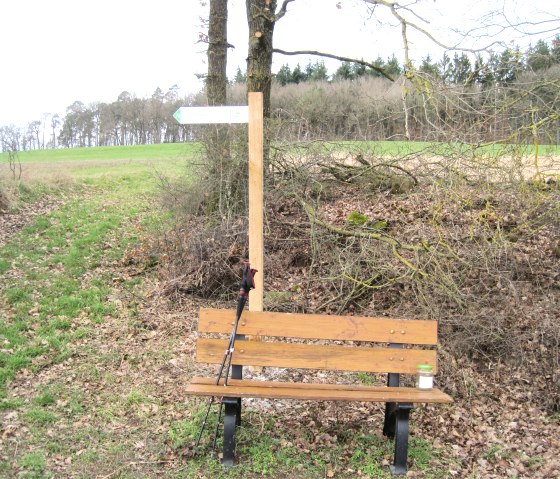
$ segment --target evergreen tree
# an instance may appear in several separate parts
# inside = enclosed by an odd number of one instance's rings
[[[498,82],[503,85],[506,85],[511,83],[517,79],[523,70],[522,56],[518,46],[514,51],[510,48],[505,49],[499,56],[495,75]]]
[[[476,83],[480,85],[485,89],[492,85],[494,82],[494,76],[489,63],[485,62],[483,57],[479,53],[475,59],[475,63],[473,69],[470,80],[470,83]]]
[[[469,59],[467,55],[463,53],[464,54],[459,55],[456,53],[454,54],[451,70],[451,81],[456,84],[464,84],[468,81],[471,76],[471,64]]]
[[[356,78],[367,75],[368,73],[369,68],[362,64],[354,63],[352,66],[352,70],[354,78]]]
[[[403,71],[397,59],[394,54],[391,58],[389,58],[385,67],[387,73],[393,77],[397,77],[402,74]]]
[[[381,69],[386,69],[386,66],[384,61],[379,55],[376,60],[372,63]],[[371,71],[371,75],[375,77],[380,77],[382,76],[380,72],[377,71],[372,69]]]
[[[560,64],[560,34],[557,34],[553,40],[552,39],[551,56],[553,64]]]
[[[325,66],[323,61],[316,61],[313,65],[310,61],[306,68],[306,73],[307,81],[328,81],[328,72]]]
[[[553,64],[553,60],[550,49],[547,43],[542,40],[539,40],[534,48],[530,48],[527,57],[527,61],[529,68],[533,71],[548,69]]]
[[[452,81],[452,63],[450,57],[445,51],[442,58],[438,64],[438,68],[440,72],[442,78],[445,83],[448,83]]]
[[[292,72],[291,77],[291,83],[300,84],[298,83],[303,82],[307,80],[307,78],[306,74],[302,71],[301,67],[298,63]]]
[[[247,78],[246,73],[243,73],[240,68],[239,66],[233,81],[234,84],[246,83]]]
[[[432,62],[431,56],[428,54],[422,61],[422,63],[419,69],[422,72],[435,78],[439,78],[441,76],[439,68],[437,64]]]
[[[340,66],[335,73],[334,78],[337,80],[352,80],[356,77],[353,70],[352,63],[348,62],[343,62]]]
[[[292,82],[292,73],[290,68],[288,64],[284,64],[279,70],[277,74],[276,75],[276,81],[281,84],[280,85],[284,86],[287,84]]]

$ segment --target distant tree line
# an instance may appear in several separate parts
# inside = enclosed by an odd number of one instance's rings
[[[560,144],[560,67],[556,66],[539,74],[526,72],[507,86],[493,85],[484,89],[478,85],[456,85],[444,87],[441,83],[423,83],[424,90],[416,90],[413,81],[393,83],[384,78],[361,77],[357,79],[334,82],[307,82],[274,87],[272,91],[272,116],[270,122],[272,138],[283,141],[338,140],[403,140],[478,143],[490,142]],[[230,99],[234,104],[243,100],[245,93],[240,85],[232,85]],[[427,82],[426,77],[418,77],[423,82]]]
[[[503,85],[510,83],[526,72],[536,72],[548,69],[560,63],[560,34],[552,40],[550,45],[543,40],[539,40],[534,47],[530,46],[524,53],[519,47],[507,48],[500,52],[492,52],[485,57],[481,54],[472,57],[465,53],[444,54],[440,61],[435,62],[429,54],[423,58],[419,66],[412,66],[420,72],[442,81],[447,84],[461,85],[478,84],[486,86],[497,83]],[[284,64],[275,75],[275,82],[282,86],[310,81],[326,81],[353,80],[366,76],[379,78],[383,76],[379,71],[357,63],[342,62],[334,74],[329,75],[323,61],[314,61],[303,67],[299,64],[292,70],[288,64]],[[394,55],[385,61],[380,56],[372,63],[394,78],[403,74],[405,70]],[[242,83],[246,81],[246,76],[239,68],[232,83]]]
[[[523,52],[518,48],[509,48],[483,56],[463,53],[444,54],[442,59],[435,61],[428,54],[420,63],[405,70],[394,55],[385,61],[379,57],[374,63],[395,78],[401,78],[405,81],[390,82],[374,69],[355,63],[345,62],[330,76],[322,60],[311,62],[305,67],[284,65],[276,73],[272,94],[272,116],[277,125],[276,137],[288,140],[298,140],[314,138],[375,140],[386,139],[442,140],[448,135],[459,135],[466,141],[524,141],[535,138],[542,142],[559,143],[560,36],[556,36],[550,44],[541,40]],[[78,100],[68,107],[64,116],[46,115],[22,128],[11,125],[0,127],[0,151],[17,151],[35,149],[126,145],[189,141],[194,138],[192,129],[178,124],[172,115],[181,106],[207,103],[203,93],[187,98],[180,98],[178,87],[174,86],[164,93],[159,87],[149,98],[139,98],[127,92],[122,92],[114,102],[85,104]],[[229,99],[230,104],[246,103],[244,84],[247,76],[239,69],[231,81]],[[430,85],[429,89],[415,87],[415,81]]]
[[[439,62],[435,62],[427,55],[417,67],[402,68],[393,56],[385,62],[378,58],[374,63],[383,68],[399,81],[391,82],[373,69],[354,63],[343,63],[331,77],[326,78],[323,62],[310,63],[304,68],[298,65],[292,70],[285,64],[278,72],[272,94],[273,119],[276,125],[275,138],[291,141],[320,139],[370,140],[400,139],[436,141],[461,141],[479,143],[495,141],[516,142],[560,143],[560,36],[556,36],[550,45],[541,40],[523,54],[519,48],[507,48],[501,52],[489,54],[485,59],[480,55],[472,57],[464,53],[445,54]],[[231,101],[242,101],[242,97],[232,92]],[[232,90],[243,76],[238,72]]]
[[[165,93],[158,87],[149,98],[139,98],[126,91],[121,93],[115,102],[107,103],[97,102],[87,105],[80,101],[76,101],[66,109],[66,114],[61,117],[57,114],[44,116],[42,120],[35,120],[23,128],[12,125],[0,127],[0,146],[4,152],[12,149],[20,151],[49,148],[61,148],[128,145],[187,141],[189,132],[175,121],[173,114],[179,107],[188,104],[191,100],[179,96],[178,86],[173,86]]]
[[[127,92],[122,92],[114,103],[99,103],[88,106],[78,101],[67,108],[67,113],[61,123],[61,129],[58,137],[59,145],[65,147],[106,146],[145,144],[156,144],[166,142],[179,142],[185,140],[184,130],[175,120],[172,115],[186,100],[179,97],[178,87],[174,86],[166,94],[158,87],[150,98],[138,98]]]

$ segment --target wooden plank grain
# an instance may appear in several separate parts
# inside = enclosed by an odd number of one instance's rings
[[[249,219],[248,231],[249,249],[249,260],[252,268],[259,270],[254,279],[255,289],[250,293],[249,310],[254,311],[263,311],[264,281],[264,183],[263,160],[264,130],[263,121],[263,94],[259,92],[249,92],[248,97],[249,114],[248,131],[248,179]]]
[[[345,340],[404,344],[433,345],[437,344],[437,321],[427,320],[405,320],[401,319],[327,315],[248,311],[244,311],[239,324],[238,333],[243,334],[276,337],[287,337],[305,339]],[[200,312],[199,325],[199,331],[209,333],[230,333],[235,317],[235,310],[202,308]]]
[[[396,387],[372,387],[364,390],[312,388],[308,387],[304,388],[299,387],[295,384],[286,384],[282,387],[263,387],[252,385],[246,386],[237,384],[225,386],[199,383],[190,383],[185,391],[190,395],[225,397],[286,399],[309,400],[344,401],[375,402],[386,402],[437,403],[449,403],[453,401],[448,395],[437,389],[423,390],[415,388]]]
[[[228,379],[228,385],[239,386],[246,387],[246,386],[266,388],[280,388],[284,387],[306,389],[322,389],[329,390],[334,389],[358,391],[366,390],[367,391],[372,389],[372,386],[367,386],[360,384],[344,384],[322,383],[304,383],[282,382],[258,380],[244,379],[240,380],[236,379]],[[216,378],[200,377],[193,377],[190,382],[194,384],[216,385]],[[224,385],[224,380],[220,379],[220,385]]]
[[[302,383],[284,382],[268,381],[245,379],[241,380],[231,379],[227,382],[229,386],[248,387],[255,387],[271,389],[284,388],[290,388],[316,390],[340,390],[361,392],[380,391],[390,391],[395,388],[388,388],[385,386],[368,386],[360,384],[343,384],[321,383]],[[439,399],[437,402],[453,402],[453,398],[436,388],[429,390],[420,390]],[[200,377],[195,377],[191,379],[191,383],[195,384],[216,386],[216,378]],[[223,386],[224,382],[222,379],[219,384]],[[403,389],[415,389],[413,388],[400,388]]]
[[[256,342],[238,340],[232,358],[232,364],[277,367],[330,370],[338,371],[389,372],[411,374],[416,373],[418,365],[422,364],[431,365],[435,374],[437,370],[435,350],[403,349],[393,349],[381,347],[372,347],[368,348],[325,345],[283,343],[279,342]],[[218,364],[222,361],[228,340],[202,338],[197,341],[197,361]]]

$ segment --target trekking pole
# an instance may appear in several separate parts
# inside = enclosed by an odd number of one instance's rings
[[[236,336],[238,323],[248,298],[249,291],[254,288],[254,275],[257,271],[250,268],[249,263],[245,263],[242,280],[240,286],[236,315],[236,319],[228,347],[227,355],[228,363],[224,378],[224,386],[228,386],[229,375]],[[220,403],[212,447],[212,451],[215,452],[215,450],[223,408],[223,397]],[[223,361],[217,380],[217,385],[219,383],[224,365]]]
[[[219,385],[227,360],[228,362],[223,386],[227,386],[228,377],[231,365],[231,360],[234,349],[235,339],[237,332],[238,324],[244,308],[247,301],[250,290],[254,288],[254,275],[258,270],[251,269],[249,263],[245,261],[242,278],[239,288],[239,293],[236,313],[236,317],[233,328],[216,380],[216,385]],[[195,447],[196,450],[200,443],[203,432],[206,426],[208,417],[212,406],[215,400],[215,396],[211,396],[199,433]],[[219,414],[213,442],[212,451],[214,451],[216,443],[219,425],[222,413],[223,403],[220,402]]]

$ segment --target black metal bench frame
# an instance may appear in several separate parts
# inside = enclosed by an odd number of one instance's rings
[[[393,475],[404,475],[408,472],[407,462],[408,454],[409,420],[410,411],[414,408],[412,403],[404,403],[388,402],[385,406],[385,415],[383,429],[383,435],[394,440],[394,460],[390,468]],[[224,409],[224,416],[223,455],[222,464],[230,467],[235,465],[235,451],[236,447],[235,438],[236,427],[241,426],[241,418],[242,402],[241,398],[223,397]],[[399,387],[399,374],[389,372],[387,386],[392,387]],[[242,379],[242,366],[233,366],[232,379]]]

